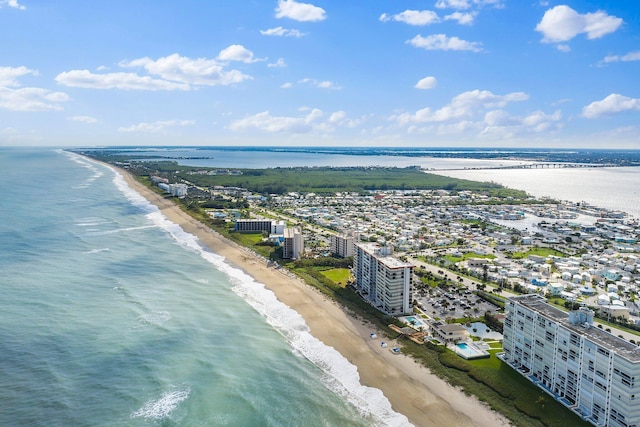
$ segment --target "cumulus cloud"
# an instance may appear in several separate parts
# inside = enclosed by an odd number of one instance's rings
[[[478,7],[488,6],[492,6],[496,8],[502,8],[504,5],[503,0],[438,0],[435,5],[436,8],[444,9],[447,8],[461,10],[465,10],[470,8],[474,5]]]
[[[96,123],[97,119],[93,117],[84,115],[85,116],[73,116],[68,118],[69,120],[74,121],[80,122],[88,124]]]
[[[493,133],[508,134],[512,135],[525,132],[532,133],[538,133],[558,129],[562,126],[560,122],[562,115],[559,110],[551,114],[548,114],[538,110],[524,117],[511,115],[507,112],[503,110],[494,110],[486,113],[482,122],[484,126],[482,130],[482,134]]]
[[[168,127],[179,127],[190,126],[195,124],[195,120],[165,120],[167,121],[146,122],[142,122],[138,124],[126,127],[122,127],[118,128],[118,132],[137,132],[156,133],[165,131]]]
[[[232,130],[236,131],[250,129],[255,129],[272,132],[309,133],[313,128],[314,123],[323,113],[319,110],[315,109],[310,111],[305,117],[272,116],[268,110],[249,117],[232,122],[229,127]]]
[[[407,41],[407,43],[415,47],[430,50],[448,50],[482,52],[482,44],[479,42],[471,42],[460,39],[457,36],[449,37],[444,34],[436,34],[425,37],[418,35],[412,39]]]
[[[297,21],[306,22],[314,22],[326,19],[326,13],[324,9],[308,3],[300,3],[293,0],[279,0],[276,9],[276,18],[289,18]]]
[[[20,85],[17,79],[20,77],[30,74],[37,75],[37,72],[28,68],[23,66],[17,67],[8,67],[0,66],[0,86],[11,87],[20,86]]]
[[[159,79],[154,79],[148,76],[140,76],[134,73],[123,73],[125,72],[98,74],[85,70],[73,70],[66,72],[62,72],[55,78],[56,82],[64,86],[95,89],[147,90],[151,91],[164,90],[188,90],[190,85]]]
[[[254,59],[253,53],[244,47],[245,46],[235,44],[228,47],[219,52],[218,59],[222,61],[237,61],[246,63],[250,63],[260,61],[259,59]]]
[[[469,13],[455,12],[445,16],[444,19],[446,21],[452,20],[457,22],[462,25],[472,25],[476,15],[476,13]]]
[[[461,93],[452,99],[449,104],[436,110],[427,107],[419,110],[414,113],[405,113],[393,116],[390,118],[401,124],[439,122],[443,122],[455,120],[472,118],[484,110],[495,108],[502,108],[512,102],[526,101],[529,97],[526,93],[520,92],[515,92],[504,95],[496,95],[489,91],[474,90]]]
[[[286,29],[281,26],[265,30],[260,30],[261,34],[269,36],[275,36],[294,37],[298,38],[306,35],[306,33],[301,32],[296,29]]]
[[[128,61],[122,61],[118,65],[123,68],[140,68],[146,71],[149,75],[144,76],[128,72],[96,73],[86,70],[73,70],[61,73],[55,78],[58,83],[66,86],[97,89],[145,90],[151,91],[166,90],[189,90],[195,87],[202,86],[231,85],[252,78],[238,70],[226,70],[225,65],[214,59],[199,58],[195,59],[181,56],[176,53],[156,60],[146,57]],[[234,45],[221,51],[221,56],[229,61],[254,62],[253,54],[239,45]]]
[[[308,84],[318,88],[329,89],[338,90],[342,89],[341,87],[330,81],[322,81],[310,78],[305,78],[301,80],[300,79],[299,83]]]
[[[434,88],[437,84],[437,80],[436,78],[432,76],[427,76],[429,77],[425,77],[418,81],[414,87],[418,89],[430,89]]]
[[[440,9],[449,8],[458,9],[462,10],[470,8],[471,4],[470,0],[438,0],[435,5],[436,8],[442,8]]]
[[[7,6],[13,8],[21,10],[26,10],[25,6],[22,5],[18,3],[18,0],[0,0],[0,8],[4,7],[2,6]]]
[[[0,87],[0,108],[16,111],[49,111],[53,110],[58,111],[63,109],[60,103],[68,100],[68,95],[61,92],[54,92],[41,88],[29,87],[16,89],[12,89],[7,87]]]
[[[279,58],[275,63],[271,63],[267,64],[268,67],[273,68],[282,68],[288,66],[283,58]]]
[[[34,87],[22,87],[17,78],[27,75],[38,75],[37,71],[22,66],[18,67],[0,67],[0,108],[15,111],[40,111],[63,110],[61,103],[68,100],[68,95],[62,92],[54,92],[47,89]]]
[[[335,131],[337,127],[345,127],[352,128],[358,125],[361,121],[357,120],[349,119],[344,111],[337,111],[332,113],[327,116],[323,111],[314,108],[312,109],[301,109],[308,114],[299,117],[285,116],[273,116],[268,110],[236,121],[230,124],[229,128],[234,131],[241,131],[251,129],[255,129],[272,133],[278,133],[282,132],[286,133],[303,134],[313,132],[331,132]]]
[[[565,5],[558,5],[546,11],[542,19],[537,25],[535,30],[542,33],[543,37],[542,41],[546,43],[555,43],[568,41],[580,34],[586,34],[588,39],[596,39],[613,32],[617,30],[624,21],[620,18],[609,15],[603,11],[599,11],[592,13],[580,14],[570,7]]]
[[[280,86],[283,89],[288,89],[292,87],[293,86],[292,83],[288,82],[285,83]]]
[[[615,55],[611,55],[604,58],[603,62],[605,63],[609,63],[622,61],[623,62],[636,61],[640,61],[640,51],[634,51],[626,54],[622,56]]]
[[[438,15],[434,11],[424,10],[420,11],[416,10],[406,10],[400,13],[392,15],[388,15],[384,13],[380,16],[379,21],[386,22],[391,20],[399,22],[403,22],[410,25],[418,26],[422,26],[440,22]]]
[[[582,113],[585,118],[596,118],[613,115],[625,111],[633,110],[640,111],[640,99],[627,97],[619,94],[612,93],[602,100],[593,102],[583,108]]]

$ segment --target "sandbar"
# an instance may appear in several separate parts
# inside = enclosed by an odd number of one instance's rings
[[[178,205],[156,193],[138,181],[126,170],[118,169],[129,186],[157,207],[167,218],[187,232],[196,236],[200,242],[213,252],[225,257],[226,262],[244,271],[275,294],[279,300],[300,314],[310,329],[311,334],[336,350],[351,363],[357,367],[361,384],[381,390],[395,411],[405,415],[412,424],[419,427],[466,426],[486,427],[507,426],[511,425],[505,417],[494,411],[474,397],[466,395],[463,391],[450,385],[407,356],[394,354],[387,348],[382,348],[378,340],[370,339],[371,326],[349,314],[338,304],[324,296],[316,289],[300,280],[285,274],[281,270],[266,266],[262,260],[183,211]],[[395,342],[389,342],[390,348]],[[380,336],[379,331],[372,330]]]

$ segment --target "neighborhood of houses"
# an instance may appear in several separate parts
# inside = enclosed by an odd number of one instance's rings
[[[242,217],[238,210],[211,211],[210,215],[227,220],[239,232],[262,232],[268,241],[283,246],[282,258],[291,259],[326,256],[353,257],[352,285],[361,297],[382,312],[403,320],[407,326],[396,330],[409,338],[436,339],[467,359],[489,356],[487,340],[471,340],[469,336],[492,332],[482,324],[464,325],[445,321],[456,310],[469,310],[482,304],[470,291],[488,286],[507,298],[503,335],[498,334],[503,347],[500,358],[581,417],[595,425],[627,427],[640,426],[640,405],[635,404],[637,395],[640,400],[640,382],[636,393],[635,376],[640,377],[640,348],[634,340],[594,325],[594,311],[621,324],[640,325],[638,297],[640,293],[640,223],[621,212],[612,212],[582,203],[530,201],[518,204],[466,191],[377,191],[370,194],[344,193],[325,195],[291,193],[266,197],[235,188],[218,187],[209,191],[225,197],[242,197],[250,203],[251,218]],[[417,269],[458,276],[461,289],[456,293],[443,290],[427,293],[418,287]],[[568,312],[548,303],[549,297],[580,304]],[[170,193],[180,198],[184,191],[163,182]]]

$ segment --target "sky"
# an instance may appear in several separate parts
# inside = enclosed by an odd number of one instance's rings
[[[345,146],[581,148],[640,148],[640,0],[427,0],[311,0],[307,2],[292,0],[109,0],[0,0],[0,146],[208,145],[225,146]]]

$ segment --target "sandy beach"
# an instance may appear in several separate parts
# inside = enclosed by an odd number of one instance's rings
[[[370,339],[371,327],[349,315],[336,303],[328,299],[310,286],[275,269],[267,267],[263,261],[190,216],[171,201],[165,199],[134,179],[127,171],[120,170],[128,185],[158,207],[166,217],[189,233],[197,236],[201,243],[215,253],[224,256],[228,263],[243,270],[274,293],[278,299],[301,315],[309,327],[312,334],[325,344],[334,348],[357,367],[363,385],[380,389],[391,403],[394,410],[404,415],[416,426],[507,426],[511,424],[501,415],[493,411],[473,397],[468,396],[437,377],[407,356],[394,354],[387,348],[380,348],[379,340]]]

